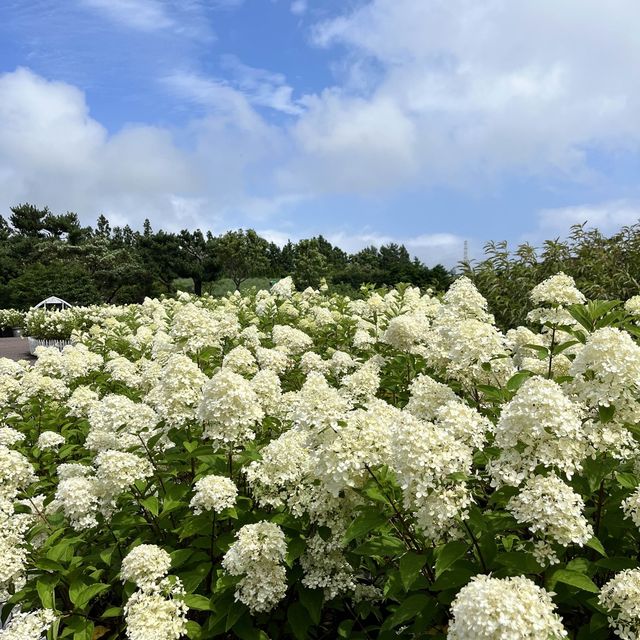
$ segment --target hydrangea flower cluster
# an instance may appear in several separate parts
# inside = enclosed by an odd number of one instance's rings
[[[636,555],[640,531],[639,447],[640,371],[637,300],[593,320],[599,304],[588,304],[571,279],[561,273],[534,288],[532,324],[502,332],[472,280],[460,277],[443,297],[407,285],[388,290],[364,287],[358,300],[312,288],[297,293],[289,277],[266,290],[220,297],[180,295],[133,305],[74,309],[71,347],[40,350],[35,364],[0,361],[0,604],[20,602],[0,638],[39,638],[54,620],[50,611],[26,613],[38,600],[56,610],[60,636],[93,619],[130,640],[177,640],[185,636],[314,637],[321,626],[325,635],[392,634],[407,638],[431,634],[455,640],[564,638],[577,619],[604,637],[607,611],[612,632],[625,639],[640,636]],[[80,577],[72,587],[54,579],[59,567]],[[600,584],[599,608],[592,603]]]
[[[283,598],[287,590],[286,573],[283,563],[287,549],[284,533],[277,525],[267,522],[261,522],[243,526],[239,531],[234,542],[223,558],[222,565],[229,574],[236,576],[243,576],[237,586],[235,594],[236,599],[248,606],[252,612],[269,611]]]
[[[224,476],[212,475],[208,475],[197,481],[194,486],[195,491],[190,503],[190,506],[194,509],[194,513],[198,514],[204,511],[212,511],[219,513],[226,509],[234,506],[238,493],[237,488],[233,481]]]
[[[447,635],[447,640],[537,640],[543,638],[547,640],[559,640],[568,636],[559,616],[555,611],[552,595],[526,577],[512,577],[501,579],[481,575],[475,577],[459,591],[451,606],[452,618]]]

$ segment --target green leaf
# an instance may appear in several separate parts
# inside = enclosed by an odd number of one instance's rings
[[[225,627],[225,631],[229,631],[244,615],[247,611],[247,607],[243,604],[235,600],[231,605],[228,610],[226,622]]]
[[[287,565],[291,567],[296,559],[300,557],[304,552],[306,548],[306,541],[301,538],[298,537],[291,539],[287,546],[287,550],[286,561]]]
[[[513,393],[517,391],[524,382],[527,379],[533,375],[531,371],[520,371],[512,376],[506,383],[506,387],[509,391]]]
[[[637,560],[633,558],[623,557],[611,557],[598,560],[594,564],[598,567],[617,572],[626,569],[636,568],[638,564]]]
[[[598,408],[598,412],[599,418],[601,423],[605,424],[609,422],[613,419],[615,412],[615,407],[612,405],[607,406],[599,405]]]
[[[116,547],[112,545],[100,551],[99,556],[103,563],[108,566],[111,566],[111,559]]]
[[[257,629],[253,624],[251,615],[247,612],[246,612],[233,627],[233,631],[235,635],[242,640],[270,640],[264,631]]]
[[[543,360],[549,357],[549,349],[543,346],[535,344],[526,344],[522,347],[533,350],[537,354],[538,358]]]
[[[45,608],[55,609],[55,587],[58,583],[60,579],[59,576],[51,575],[46,575],[39,578],[36,583],[36,587],[42,606]]]
[[[580,341],[574,339],[555,345],[553,351],[553,355],[558,355],[569,348],[577,344],[580,344]]]
[[[591,565],[590,561],[586,558],[578,557],[574,558],[567,563],[566,568],[568,570],[575,571],[579,573],[585,574],[589,574],[589,568]]]
[[[159,512],[159,502],[157,496],[150,496],[140,501],[141,503],[149,512],[155,516],[158,516]]]
[[[186,624],[187,637],[191,640],[200,640],[202,633],[201,625],[196,622],[189,619]]]
[[[437,551],[437,556],[435,566],[436,579],[453,564],[457,560],[466,554],[469,546],[466,542],[460,541],[453,541],[446,544]]]
[[[213,611],[215,607],[213,607],[210,599],[203,595],[195,594],[186,594],[183,599],[185,603],[190,609],[202,611]]]
[[[110,584],[100,583],[96,583],[88,586],[75,595],[75,599],[71,594],[71,589],[70,592],[70,596],[73,603],[80,609],[84,608],[89,602],[92,599],[110,588]]]
[[[367,510],[361,513],[355,518],[347,529],[344,539],[344,543],[347,544],[356,538],[360,538],[373,529],[386,523],[388,519],[387,516],[382,513],[379,508]]]
[[[324,598],[324,594],[322,589],[316,589],[300,588],[299,593],[300,602],[301,602],[309,614],[314,624],[319,624],[321,619],[321,614]]]
[[[538,563],[533,556],[525,552],[512,551],[508,552],[500,553],[495,557],[495,562],[507,569],[510,574],[518,575],[519,574],[533,574],[541,572],[542,568]]]
[[[170,553],[171,559],[171,568],[175,570],[176,569],[182,567],[191,557],[194,553],[194,549],[178,549]]]
[[[211,565],[207,563],[203,563],[192,569],[186,572],[179,574],[185,589],[188,593],[194,591],[209,573]]]
[[[93,640],[94,624],[83,617],[77,616],[72,616],[65,619],[65,625],[68,631],[63,635],[71,635],[67,632],[73,633],[73,640]]]
[[[420,574],[427,561],[426,555],[410,552],[402,556],[399,563],[399,566],[402,583],[405,590],[408,591]]]
[[[473,562],[461,559],[455,562],[451,567],[436,579],[432,586],[432,591],[441,591],[458,588],[468,583],[471,577],[477,574],[479,569]]]
[[[616,472],[615,476],[618,483],[622,487],[634,490],[638,487],[638,481],[635,475],[629,472]]]
[[[307,631],[310,625],[310,620],[307,612],[304,606],[298,602],[294,602],[287,610],[287,619],[297,640],[305,640],[308,636]]]
[[[381,535],[373,538],[356,547],[353,551],[354,554],[368,556],[376,556],[381,557],[394,556],[404,552],[406,548],[406,544],[394,536],[388,535]]]
[[[407,597],[392,614],[390,622],[392,627],[397,626],[415,617],[424,609],[429,606],[431,599],[427,594],[417,593]]]
[[[598,552],[601,556],[607,557],[607,553],[602,544],[596,537],[592,537],[585,545]]]
[[[589,577],[582,573],[566,569],[557,569],[551,576],[549,580],[549,586],[552,591],[555,585],[558,582],[592,593],[598,593],[601,591],[598,587]]]

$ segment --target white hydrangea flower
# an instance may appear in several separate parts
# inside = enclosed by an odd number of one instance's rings
[[[81,385],[76,388],[66,402],[66,407],[69,414],[74,417],[83,418],[88,417],[90,409],[99,402],[99,395],[89,387]]]
[[[352,567],[346,559],[340,539],[336,536],[331,536],[326,542],[319,534],[314,534],[307,542],[305,551],[300,560],[304,573],[302,584],[311,589],[323,589],[326,599],[329,600],[354,591],[357,584],[355,573]]]
[[[640,487],[638,487],[632,494],[622,501],[621,506],[626,518],[630,518],[635,525],[640,529]]]
[[[14,506],[10,500],[0,500],[0,557],[2,561],[0,565],[0,603],[8,600],[12,594],[24,586],[25,576],[27,570],[28,550],[25,535],[34,522],[32,515],[23,513],[15,513]]]
[[[494,430],[492,423],[475,409],[457,399],[446,402],[435,411],[435,424],[448,433],[468,446],[479,449],[485,445],[487,434]]]
[[[284,373],[291,365],[291,360],[288,354],[281,350],[277,349],[271,349],[263,347],[257,347],[255,352],[257,360],[261,369],[268,369],[272,370],[278,374]]]
[[[469,500],[466,496],[467,491],[465,484],[447,478],[453,474],[469,475],[472,464],[472,449],[445,431],[430,423],[421,421],[406,412],[398,412],[402,415],[394,427],[390,449],[391,467],[395,472],[399,483],[403,491],[405,506],[415,513],[420,513],[420,522],[433,540],[437,540],[446,535],[457,526],[457,521],[465,518]],[[435,491],[441,496],[447,495],[447,499],[441,501],[437,498],[432,498],[425,506],[425,501]],[[429,512],[441,503],[442,510],[440,516]],[[432,525],[437,522],[443,527],[437,532]],[[447,520],[441,516],[445,514],[452,516]],[[456,513],[452,507],[455,503],[458,507]],[[453,490],[446,494],[445,489]],[[426,510],[420,511],[424,505]]]
[[[137,363],[117,354],[113,354],[115,357],[104,364],[104,368],[113,380],[120,382],[129,387],[136,389],[141,385],[142,380]]]
[[[114,450],[107,450],[99,453],[94,460],[94,465],[96,470],[95,477],[99,490],[107,500],[115,498],[137,481],[150,477],[154,471],[150,461],[132,453]]]
[[[587,437],[581,421],[582,410],[564,394],[561,387],[553,381],[533,376],[524,382],[511,400],[504,406],[496,427],[495,445],[501,449],[500,457],[489,466],[495,486],[505,483],[517,486],[532,472],[538,464],[557,469],[570,478],[577,471],[581,469],[582,462],[589,453]]]
[[[572,488],[555,475],[545,476],[537,475],[528,479],[518,494],[510,499],[506,507],[519,523],[526,523],[530,531],[548,538],[565,547],[571,544],[584,545],[593,537],[593,529],[584,516],[584,500]]]
[[[178,427],[195,418],[203,386],[208,379],[191,358],[181,353],[168,355],[156,383],[146,396],[145,401],[155,409],[159,416],[169,424]]]
[[[167,574],[171,565],[171,558],[169,554],[157,545],[147,544],[142,544],[133,548],[125,557],[122,561],[120,574],[123,581],[129,581],[134,583],[141,589],[146,590],[155,588]]]
[[[625,302],[624,307],[627,312],[632,315],[636,317],[640,317],[640,295],[637,295],[630,298]]]
[[[311,372],[300,390],[288,397],[287,405],[284,409],[286,417],[299,429],[314,431],[319,433],[327,429],[332,429],[337,427],[339,421],[344,419],[346,413],[350,408],[350,403],[338,390],[330,386],[321,373]]]
[[[250,487],[255,498],[260,505],[278,507],[282,505],[288,494],[301,484],[304,477],[310,472],[311,460],[310,452],[306,445],[306,434],[296,430],[290,430],[285,432],[261,449],[261,460],[253,461],[243,469]]]
[[[640,635],[640,569],[627,569],[618,573],[602,587],[598,598],[599,604],[613,614],[608,619],[609,623],[615,634],[623,640],[636,640]]]
[[[125,396],[116,394],[108,394],[89,409],[88,420],[91,427],[84,445],[89,449],[97,451],[108,449],[117,449],[122,450],[132,447],[141,445],[141,439],[145,442],[156,433],[156,427],[159,421],[159,416],[151,407],[144,403],[136,402]]]
[[[37,441],[37,447],[42,450],[54,448],[54,449],[64,444],[66,439],[60,434],[52,431],[44,431],[39,437]]]
[[[477,384],[502,385],[516,372],[507,350],[505,336],[492,324],[472,318],[462,320],[455,318],[448,318],[435,326],[425,338],[425,345],[419,351],[431,366],[437,368],[443,377],[476,387]]]
[[[72,527],[78,531],[91,528],[97,525],[97,516],[99,504],[99,495],[98,488],[94,479],[78,475],[65,478],[59,481],[54,500],[49,506],[50,511],[58,507],[61,508]]]
[[[329,362],[325,361],[320,355],[312,351],[308,351],[301,356],[299,364],[300,368],[305,374],[309,374],[313,372],[319,373],[325,375],[329,373]]]
[[[0,445],[0,498],[13,499],[18,492],[37,480],[33,467],[26,457],[22,454],[3,445]]]
[[[241,375],[246,375],[250,376],[256,373],[258,365],[254,356],[245,346],[240,345],[235,347],[224,356],[223,361],[223,367],[227,368]]]
[[[70,392],[69,388],[63,380],[44,375],[32,368],[26,371],[22,377],[19,386],[20,392],[16,400],[17,404],[21,405],[26,403],[33,399],[37,399],[41,401],[50,400],[56,402],[62,401],[69,396]]]
[[[366,410],[356,410],[348,413],[344,424],[335,432],[329,431],[312,453],[313,474],[319,478],[330,493],[337,497],[346,487],[358,487],[368,478],[367,467],[372,468],[386,463],[390,457],[392,425],[398,418],[398,411],[383,401],[373,401]]]
[[[25,440],[25,435],[17,430],[11,427],[5,426],[0,426],[0,446],[10,447],[21,441]]]
[[[295,286],[293,280],[291,276],[287,276],[273,284],[270,290],[271,294],[277,298],[284,298],[286,299],[291,298],[295,290]]]
[[[447,317],[455,316],[458,319],[474,319],[483,322],[493,323],[493,316],[487,312],[488,302],[479,292],[469,278],[463,276],[458,278],[453,282],[444,296],[442,308],[437,311]]]
[[[401,351],[411,351],[415,345],[421,342],[425,339],[431,323],[427,317],[420,314],[412,314],[399,315],[391,319],[381,339],[386,343]]]
[[[129,640],[178,640],[184,637],[187,631],[187,618],[188,608],[184,601],[185,592],[181,582],[176,578],[170,584],[165,580],[158,588],[151,590],[141,590],[134,592],[125,605],[126,634]]]
[[[450,622],[447,635],[447,640],[551,640],[558,640],[568,636],[551,598],[552,594],[546,591],[527,578],[519,576],[500,579],[484,575],[472,577],[470,582],[459,591],[451,606],[453,618]]]
[[[223,339],[220,323],[213,313],[195,303],[189,302],[180,306],[174,314],[169,336],[189,354],[197,354],[205,348],[219,348]]]
[[[248,606],[252,613],[269,611],[285,596],[287,588],[285,568],[283,564],[286,555],[287,547],[284,534],[278,525],[264,521],[255,524],[245,525],[237,532],[236,539],[223,558],[222,566],[230,575],[243,576],[236,588],[235,596],[237,600]]]
[[[560,271],[559,273],[548,278],[534,287],[530,294],[531,301],[537,304],[541,304],[551,306],[566,306],[574,304],[583,304],[585,301],[585,296],[576,288],[574,279]]]
[[[255,374],[251,381],[251,386],[258,398],[265,415],[277,415],[281,408],[281,402],[282,392],[280,379],[275,371],[270,369],[262,369]]]
[[[194,486],[195,492],[191,500],[190,505],[194,510],[194,514],[199,514],[203,511],[212,511],[219,513],[225,509],[233,507],[236,501],[238,493],[237,487],[232,480],[226,477],[217,475],[208,475],[197,481]]]
[[[443,405],[449,402],[458,400],[457,396],[450,387],[438,382],[426,374],[419,374],[411,383],[409,388],[410,392],[410,397],[405,409],[414,416],[423,420],[429,421],[434,419],[439,408]]]
[[[272,340],[276,346],[284,349],[287,353],[294,354],[300,354],[312,348],[313,344],[311,337],[302,331],[288,325],[275,325],[272,330]]]
[[[640,348],[628,333],[612,327],[606,327],[597,330],[588,336],[586,345],[578,352],[569,372],[575,379],[568,385],[568,389],[590,408],[613,406],[616,411],[615,420],[619,422],[640,422]]]
[[[349,399],[355,402],[364,403],[374,398],[380,386],[381,381],[380,372],[380,366],[376,360],[372,359],[366,362],[352,373],[344,376],[341,381],[341,391],[346,394]]]
[[[473,499],[467,486],[463,482],[435,487],[429,494],[420,501],[416,501],[415,512],[416,523],[427,539],[435,541],[440,540],[448,534],[453,536],[457,535],[456,526],[457,522],[466,520],[468,516],[468,509],[473,504]]]
[[[236,445],[255,438],[254,428],[262,421],[264,414],[258,397],[247,379],[227,369],[223,368],[204,385],[200,403],[198,409],[198,419],[204,426],[203,437],[222,442]]]
[[[353,344],[354,348],[359,349],[367,349],[371,345],[375,344],[376,340],[374,336],[368,331],[362,328],[360,328],[355,331],[353,339]]]
[[[8,624],[5,628],[0,630],[0,640],[40,640],[49,629],[58,617],[54,611],[50,609],[41,609],[30,612],[22,612],[12,613],[11,618]]]

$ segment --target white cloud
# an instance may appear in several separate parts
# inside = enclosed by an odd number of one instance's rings
[[[297,241],[298,238],[294,235],[291,234],[284,231],[273,229],[258,229],[257,233],[268,241],[273,243],[282,248],[290,240],[293,242]]]
[[[545,209],[538,213],[538,226],[531,236],[539,240],[566,236],[572,226],[587,223],[587,228],[597,228],[606,235],[616,233],[621,227],[635,224],[640,222],[640,202],[623,199],[594,204],[586,204],[559,208]]]
[[[320,190],[363,192],[406,184],[478,184],[506,174],[554,174],[577,179],[589,178],[587,149],[640,150],[640,84],[632,81],[640,64],[640,42],[635,29],[640,20],[640,4],[633,0],[620,0],[614,9],[596,0],[525,0],[519,3],[508,0],[474,3],[464,0],[372,0],[361,7],[315,26],[314,43],[327,48],[339,45],[347,48],[345,83],[307,99],[308,111],[299,119],[294,132],[301,150],[291,165],[308,167],[303,175]]]
[[[290,11],[295,15],[303,15],[307,11],[308,7],[307,0],[294,0],[290,6]]]
[[[176,72],[162,78],[161,82],[171,90],[179,98],[193,102],[206,108],[207,113],[216,115],[223,118],[228,122],[232,122],[241,129],[256,130],[263,128],[263,121],[250,104],[248,99],[242,92],[235,89],[222,80],[209,78],[196,73],[188,72]]]
[[[167,12],[165,4],[157,0],[81,0],[82,4],[88,7],[99,11],[114,21],[127,27],[143,31],[154,31],[174,26],[174,21]]]
[[[236,56],[227,55],[223,57],[223,66],[231,75],[232,82],[244,93],[252,104],[267,107],[291,115],[300,115],[303,111],[302,107],[292,100],[293,88],[287,84],[285,76],[281,74],[243,64]]]
[[[369,193],[415,179],[418,169],[415,125],[411,118],[400,109],[394,100],[383,96],[369,100],[355,97],[346,99],[338,90],[328,90],[319,96],[308,96],[305,101],[307,111],[293,127],[292,133],[298,152],[293,162],[281,172],[282,184],[289,186],[298,184],[324,192],[346,192]]]
[[[178,146],[171,132],[159,127],[133,125],[111,134],[90,115],[82,92],[66,83],[48,81],[26,69],[0,75],[0,209],[6,212],[10,206],[26,201],[48,206],[55,211],[73,210],[79,213],[85,222],[92,222],[99,213],[138,227],[146,216],[156,225],[172,230],[186,227],[221,228],[225,225],[237,226],[229,215],[245,211],[266,215],[277,206],[285,206],[294,196],[283,194],[263,199],[248,192],[247,169],[272,156],[277,148],[277,135],[246,105],[242,111],[242,96],[222,90],[221,110],[191,123],[188,130],[182,132],[183,143]]]
[[[192,71],[176,71],[162,78],[162,82],[181,98],[195,102],[211,111],[224,112],[238,120],[255,121],[258,117],[252,107],[266,107],[288,115],[300,115],[303,111],[303,107],[292,99],[293,88],[286,83],[286,79],[283,75],[243,64],[237,57],[229,55],[223,57],[223,66],[230,78],[209,77]]]

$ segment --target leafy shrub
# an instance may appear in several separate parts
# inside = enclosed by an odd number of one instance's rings
[[[587,301],[568,276],[560,273],[533,288],[530,324],[500,332],[483,298],[467,278],[459,279],[441,300],[408,286],[384,292],[364,289],[360,300],[311,290],[296,294],[289,278],[266,291],[199,299],[189,295],[124,307],[92,307],[57,317],[73,319],[73,347],[41,350],[32,368],[0,359],[0,484],[3,567],[0,583],[3,619],[11,612],[10,636],[36,640],[46,628],[49,638],[181,638],[476,638],[610,638],[614,630],[630,638],[640,630],[635,596],[640,585],[637,550],[640,539],[640,345],[640,300]],[[32,313],[32,326],[49,322]]]
[[[15,328],[23,329],[25,312],[15,309],[0,309],[0,330]]]

